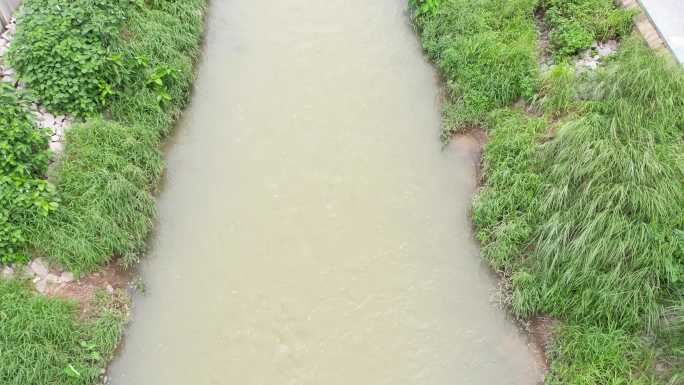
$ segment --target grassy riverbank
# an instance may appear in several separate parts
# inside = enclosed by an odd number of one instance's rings
[[[682,131],[684,124],[684,75],[681,68],[646,47],[640,39],[629,37],[633,11],[617,9],[611,0],[541,1],[530,0],[498,1],[427,0],[414,2],[415,18],[426,51],[447,79],[448,98],[445,109],[445,137],[477,127],[489,132],[483,160],[483,186],[474,203],[473,218],[484,257],[510,282],[509,303],[513,312],[524,319],[546,314],[558,320],[548,353],[552,363],[546,384],[676,384],[683,380],[684,294],[684,165]],[[577,73],[571,56],[600,40],[624,38],[617,53],[605,59],[599,69]],[[542,52],[538,38],[548,31],[549,48]],[[546,55],[555,59],[553,65],[543,71],[539,64]]]
[[[3,155],[0,171],[0,196],[3,206],[0,216],[0,264],[20,263],[38,255],[77,274],[95,271],[115,260],[126,265],[134,263],[143,252],[155,215],[154,193],[163,169],[160,146],[189,98],[195,63],[199,56],[206,0],[115,1],[111,0],[25,0],[18,14],[17,32],[6,57],[27,89],[18,93],[8,86],[0,91],[5,107],[0,114],[0,150]],[[34,295],[29,286],[16,279],[0,282],[0,383],[15,385],[72,384],[93,384],[98,380],[118,341],[126,314],[114,302],[101,299],[90,307],[95,310],[79,317],[76,303]],[[70,114],[78,120],[67,132],[66,146],[47,180],[48,152],[48,133],[38,129],[29,117],[27,105],[36,101],[55,114]]]
[[[97,60],[106,62],[101,71],[85,72],[79,81],[99,85],[99,92],[79,93],[75,97],[80,101],[55,112],[89,113],[91,109],[82,109],[79,105],[94,106],[100,111],[93,115],[83,115],[86,121],[68,131],[66,150],[53,176],[59,193],[61,207],[52,215],[37,218],[36,225],[28,230],[28,243],[40,254],[76,272],[93,271],[117,256],[125,264],[133,264],[144,250],[146,238],[151,229],[155,211],[152,194],[158,183],[162,168],[158,147],[187,101],[194,74],[193,65],[199,55],[199,44],[202,28],[204,0],[188,1],[158,1],[149,6],[131,2],[122,23],[116,27],[115,38],[107,38],[99,42],[106,44],[106,58]],[[58,57],[52,66],[90,66],[72,57]],[[60,94],[61,85],[56,85],[37,95],[40,100]],[[21,17],[17,34],[17,46],[36,31],[22,29]],[[26,47],[25,52],[34,57],[42,45],[38,43]],[[14,50],[13,62],[19,62],[23,51],[20,46]],[[41,17],[31,13],[25,13],[27,18]],[[27,75],[30,80],[39,75]]]

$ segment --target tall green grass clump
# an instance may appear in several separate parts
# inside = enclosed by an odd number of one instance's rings
[[[540,229],[534,253],[534,265],[541,300],[539,310],[579,322],[630,330],[655,327],[663,312],[662,299],[673,295],[681,285],[684,269],[684,163],[682,136],[684,124],[684,76],[681,69],[654,54],[640,42],[629,41],[610,65],[600,73],[590,100],[586,104],[587,111],[580,117],[562,124],[555,137],[541,148],[544,173],[544,184],[540,195],[544,222]]]
[[[484,123],[489,112],[495,109],[507,106],[523,97],[532,97],[538,86],[538,73],[537,34],[534,18],[534,11],[537,6],[537,0],[484,0],[480,1],[458,0],[443,0],[428,7],[424,4],[417,10],[416,23],[421,32],[422,43],[429,57],[436,63],[446,80],[450,102],[445,105],[445,138],[452,134]]]
[[[477,231],[476,236],[483,245],[482,253],[494,268],[500,271],[513,271],[522,264],[519,256],[525,253],[538,226],[538,197],[542,182],[536,157],[537,145],[537,138],[545,128],[545,121],[540,118],[527,117],[523,112],[505,109],[492,113],[489,119],[490,135],[483,154],[483,184],[474,201],[472,216]]]
[[[33,242],[54,261],[71,270],[78,272],[89,271],[107,262],[113,257],[122,257],[122,262],[130,263],[136,260],[136,255],[144,250],[145,242],[152,225],[155,212],[155,203],[152,193],[160,177],[162,166],[161,154],[158,150],[159,136],[141,125],[129,126],[101,120],[92,120],[87,123],[74,126],[67,133],[67,145],[57,170],[55,183],[58,187],[62,203],[61,208],[49,216],[39,218],[30,235]]]
[[[127,10],[133,6],[133,0],[25,0],[18,16],[18,29],[9,53],[10,64],[17,70],[20,80],[24,81],[33,94],[52,112],[61,113],[67,112],[82,116],[93,115],[103,109],[112,93],[122,82],[119,66],[121,58],[114,56],[109,45],[118,38],[121,25],[125,19]]]
[[[545,12],[544,21],[550,30],[550,39],[555,55],[561,59],[574,54],[580,50],[589,48],[594,41],[602,41],[617,38],[628,35],[632,29],[632,19],[635,14],[633,10],[622,9],[617,6],[615,0],[541,0],[541,9]]]
[[[76,316],[78,312],[74,303],[35,295],[22,282],[0,279],[0,383],[8,385],[35,385],[39,384],[84,385],[94,384],[99,378],[101,370],[113,353],[119,337],[123,315],[114,310],[101,310],[99,315],[92,319],[79,321]]]

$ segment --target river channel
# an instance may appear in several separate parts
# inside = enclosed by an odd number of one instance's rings
[[[204,49],[191,105],[186,110],[166,151],[168,169],[158,201],[159,221],[147,256],[140,268],[147,292],[137,297],[122,349],[108,371],[112,385],[534,385],[542,376],[526,337],[492,300],[497,283],[479,257],[468,213],[476,182],[473,146],[458,142],[443,151],[440,141],[440,83],[432,66],[425,60],[409,21],[404,0],[212,0],[208,11]]]

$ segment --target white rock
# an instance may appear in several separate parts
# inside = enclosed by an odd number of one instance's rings
[[[35,276],[35,274],[32,269],[29,266],[25,266],[23,270],[25,276],[30,278],[34,276]]]
[[[609,55],[613,53],[617,50],[618,46],[618,44],[616,40],[609,40],[607,41],[599,44],[597,49],[599,58],[600,57],[604,57]]]
[[[53,274],[48,274],[45,278],[45,280],[49,283],[57,283],[59,282],[59,278],[57,275]]]
[[[46,113],[42,115],[42,120],[44,123],[46,128],[54,127],[56,123],[55,116],[50,113]]]
[[[2,275],[4,278],[8,278],[12,277],[14,273],[14,269],[13,268],[9,266],[5,266],[2,271]]]
[[[576,70],[579,72],[589,69],[589,70],[593,70],[597,68],[599,64],[600,58],[597,56],[593,56],[591,50],[585,50],[579,55],[579,59],[576,63]]]
[[[57,152],[61,152],[62,148],[63,150],[63,146],[62,142],[58,141],[54,142],[50,142],[49,147],[52,151]]]
[[[60,276],[59,281],[62,283],[68,283],[73,282],[75,278],[73,273],[69,272],[63,272]]]
[[[598,62],[592,61],[581,61],[577,63],[577,70],[581,72],[582,71],[587,69],[591,70],[595,70],[598,66]]]
[[[109,284],[106,286],[106,290],[109,294],[113,294],[114,292],[114,288],[110,285]]]
[[[47,283],[46,280],[39,280],[41,281],[37,282],[35,286],[37,291],[41,293],[45,293],[47,287]]]
[[[32,261],[29,266],[32,271],[38,276],[42,278],[46,277],[48,275],[49,271],[44,262],[39,258]]]

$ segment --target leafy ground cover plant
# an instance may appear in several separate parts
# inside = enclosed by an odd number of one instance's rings
[[[119,58],[112,55],[110,44],[118,38],[121,26],[131,5],[129,0],[26,0],[17,19],[19,26],[9,53],[10,64],[16,69],[20,79],[25,82],[35,97],[45,104],[50,111],[61,113],[67,112],[82,116],[92,115],[102,110],[114,89],[118,88],[122,80],[118,75]]]
[[[49,154],[47,133],[37,128],[24,107],[17,99],[12,88],[5,84],[0,84],[0,102],[3,106],[0,111],[0,262],[5,264],[24,261],[28,258],[25,248],[27,230],[32,222],[31,217],[44,216],[58,208],[52,185],[44,180]]]

